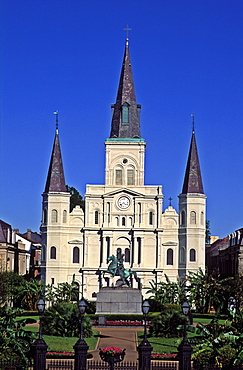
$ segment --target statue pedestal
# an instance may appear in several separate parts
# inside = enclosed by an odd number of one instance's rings
[[[102,315],[111,314],[142,314],[142,295],[140,290],[134,288],[126,287],[102,287],[97,294],[96,310],[96,314]]]

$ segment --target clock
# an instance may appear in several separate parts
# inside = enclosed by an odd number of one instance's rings
[[[123,209],[127,209],[129,207],[130,203],[130,199],[128,197],[124,196],[123,196],[119,198],[117,204],[119,208]]]

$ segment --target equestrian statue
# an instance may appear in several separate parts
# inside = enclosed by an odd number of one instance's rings
[[[136,271],[126,270],[124,266],[124,254],[122,254],[122,252],[121,248],[117,248],[117,251],[116,256],[112,255],[107,258],[107,263],[109,263],[107,270],[103,272],[105,273],[109,273],[113,277],[118,276],[120,277],[120,281],[119,286],[126,285],[130,286],[128,279],[129,277],[134,276],[135,280],[139,283],[139,279],[137,275]]]

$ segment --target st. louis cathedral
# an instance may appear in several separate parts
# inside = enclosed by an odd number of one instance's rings
[[[190,271],[197,271],[199,267],[205,269],[205,227],[206,197],[204,193],[194,129],[193,129],[182,191],[179,197],[179,213],[171,206],[163,210],[163,194],[161,185],[144,185],[144,162],[146,143],[140,134],[140,106],[136,100],[128,42],[127,38],[116,101],[112,106],[112,118],[110,136],[105,142],[106,161],[105,166],[105,185],[86,185],[85,212],[78,205],[70,212],[70,194],[66,188],[60,145],[58,127],[56,131],[46,184],[43,196],[42,221],[42,250],[41,275],[46,284],[57,284],[61,282],[72,282],[73,276],[85,298],[94,299],[101,285],[114,284],[111,278],[103,279],[103,273],[107,268],[107,258],[120,248],[124,254],[124,267],[136,271],[142,287],[148,286],[150,280],[162,281],[165,273],[173,281],[184,276]],[[138,284],[134,281],[134,287]]]

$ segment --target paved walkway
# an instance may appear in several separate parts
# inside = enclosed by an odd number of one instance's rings
[[[105,347],[109,347],[114,346],[122,349],[126,349],[126,353],[125,360],[128,361],[136,361],[138,357],[137,349],[137,337],[136,332],[143,329],[133,328],[128,328],[109,327],[104,328],[95,328],[100,331],[100,337],[97,344],[97,349],[89,351],[93,356],[93,360],[100,360],[99,352],[99,348]]]

